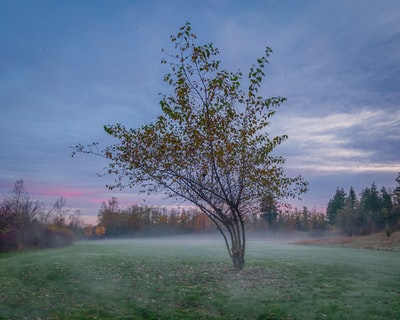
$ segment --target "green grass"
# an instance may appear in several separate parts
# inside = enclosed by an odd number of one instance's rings
[[[390,252],[343,248],[327,248],[291,245],[267,240],[249,241],[245,270],[238,274],[234,273],[221,240],[192,240],[183,238],[177,239],[80,242],[68,248],[41,250],[0,255],[0,319],[342,319],[398,319],[400,314],[400,255],[396,252]]]

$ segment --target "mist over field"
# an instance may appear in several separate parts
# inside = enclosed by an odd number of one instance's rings
[[[246,260],[251,267],[255,262],[278,261],[290,263],[316,263],[316,265],[339,265],[345,267],[354,267],[362,269],[368,267],[372,271],[380,271],[391,270],[400,258],[396,252],[381,251],[352,248],[308,246],[300,245],[296,242],[308,239],[316,240],[305,235],[293,235],[274,234],[276,235],[250,237],[247,242]],[[166,259],[181,258],[186,259],[204,259],[205,264],[211,260],[223,262],[229,265],[230,260],[223,241],[219,235],[194,236],[190,235],[129,239],[117,239],[93,241],[83,241],[82,244],[107,248],[112,248],[119,254],[130,256],[141,255]]]

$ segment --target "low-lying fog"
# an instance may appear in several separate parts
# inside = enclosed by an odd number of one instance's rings
[[[372,271],[374,269],[382,271],[386,265],[400,264],[400,258],[396,252],[392,252],[334,247],[305,246],[294,243],[298,240],[305,237],[288,237],[281,235],[272,235],[267,237],[250,237],[247,241],[245,260],[249,263],[266,259],[275,261],[291,263],[300,263],[325,264],[356,267],[362,265],[364,268],[367,264]],[[114,247],[120,253],[131,255],[137,254],[151,256],[156,256],[165,259],[169,257],[194,257],[208,259],[215,259],[223,261],[231,262],[222,236],[215,235],[193,236],[177,236],[153,238],[121,239],[90,241],[83,242],[92,245],[101,245]]]

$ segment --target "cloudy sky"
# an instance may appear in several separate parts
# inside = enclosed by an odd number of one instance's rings
[[[193,31],[203,43],[213,42],[220,50],[223,67],[233,71],[239,69],[245,73],[269,45],[273,50],[262,93],[266,96],[280,95],[289,98],[272,120],[272,133],[288,134],[289,138],[277,151],[287,158],[287,171],[292,174],[301,174],[310,182],[310,192],[294,205],[324,208],[338,186],[347,189],[352,186],[359,192],[374,182],[379,186],[394,187],[400,164],[400,2],[396,0],[361,0],[293,1],[277,0],[251,1],[217,0],[88,1],[0,0],[0,194],[7,194],[16,180],[23,179],[28,191],[49,204],[60,196],[66,197],[70,209],[80,208],[84,215],[97,215],[101,202],[116,195],[122,204],[172,204],[159,195],[146,197],[131,189],[121,193],[108,191],[104,185],[112,180],[111,176],[100,178],[96,175],[107,164],[101,159],[80,154],[72,159],[70,146],[98,141],[105,145],[113,142],[102,130],[104,124],[122,123],[129,127],[137,127],[154,119],[159,113],[159,94],[167,89],[162,80],[169,67],[160,63],[162,57],[161,48],[171,49],[170,37],[187,21],[191,21]]]

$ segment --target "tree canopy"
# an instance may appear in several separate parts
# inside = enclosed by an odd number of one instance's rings
[[[95,153],[105,157],[110,161],[106,172],[117,176],[115,182],[110,188],[119,188],[141,186],[141,190],[149,193],[162,191],[169,196],[184,199],[195,205],[212,220],[223,237],[236,270],[242,270],[244,263],[245,241],[245,224],[248,216],[259,212],[260,201],[266,195],[277,200],[289,197],[295,197],[307,190],[307,184],[301,176],[293,177],[286,176],[283,167],[285,159],[271,152],[286,139],[286,135],[271,137],[266,131],[276,110],[286,99],[282,97],[264,98],[258,93],[265,75],[264,70],[272,50],[267,47],[263,56],[251,67],[247,77],[249,87],[243,88],[242,81],[243,75],[240,71],[232,72],[222,69],[220,61],[216,59],[220,52],[212,43],[201,45],[197,43],[196,35],[192,33],[190,23],[186,23],[171,39],[176,52],[172,54],[166,52],[162,63],[170,66],[171,72],[165,75],[164,80],[172,89],[170,93],[163,95],[160,103],[162,114],[152,122],[135,129],[130,129],[121,124],[105,126],[105,131],[119,141],[99,152],[96,143],[88,146],[77,145],[74,152]]]

